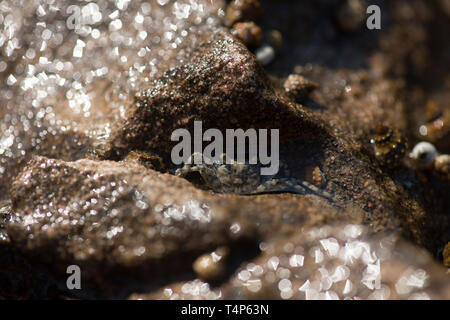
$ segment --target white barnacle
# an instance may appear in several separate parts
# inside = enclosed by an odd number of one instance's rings
[[[175,175],[189,179],[190,172],[198,172],[203,181],[199,183],[216,192],[223,193],[233,193],[243,195],[251,195],[269,193],[275,193],[288,192],[300,194],[312,194],[326,199],[331,202],[335,203],[335,199],[330,193],[311,184],[306,181],[290,178],[278,178],[274,176],[261,176],[261,167],[257,164],[243,163],[232,161],[225,163],[221,161],[205,161],[199,164],[192,164],[195,155],[202,159],[206,159],[204,155],[200,153],[194,153],[188,158],[183,167],[176,170]],[[226,159],[226,155],[221,155],[222,160]]]
[[[434,145],[428,142],[419,142],[413,149],[409,156],[420,166],[426,168],[431,168],[438,154],[437,150]]]

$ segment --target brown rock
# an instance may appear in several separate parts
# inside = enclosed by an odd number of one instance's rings
[[[122,277],[131,276],[143,279],[154,279],[166,273],[183,271],[200,252],[214,248],[235,236],[229,229],[232,223],[237,223],[240,218],[224,222],[225,217],[230,218],[221,207],[216,208],[205,193],[194,188],[187,182],[169,175],[156,173],[132,162],[116,163],[85,160],[69,163],[39,157],[33,159],[15,182],[12,191],[13,210],[17,214],[13,223],[8,226],[8,232],[18,249],[43,263],[52,265],[57,274],[64,274],[67,266],[71,264],[80,265],[86,283],[112,281],[114,277],[106,280],[115,269]],[[216,221],[217,225],[213,226],[210,221]],[[241,235],[246,236],[243,228]]]

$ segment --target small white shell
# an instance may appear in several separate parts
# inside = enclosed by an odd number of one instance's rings
[[[438,154],[437,150],[434,145],[428,142],[419,142],[414,148],[410,154],[410,157],[415,160],[417,164],[423,167],[427,168],[431,168]]]
[[[447,174],[447,175],[450,174],[450,155],[445,154],[443,155],[439,155],[436,159],[434,163],[435,170],[440,173]]]
[[[265,66],[269,64],[274,60],[275,56],[275,49],[269,45],[264,45],[257,49],[255,53],[257,59],[261,64]]]

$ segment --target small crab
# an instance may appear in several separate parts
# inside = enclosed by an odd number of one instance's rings
[[[335,200],[331,194],[306,181],[289,178],[279,178],[274,175],[265,176],[260,174],[261,165],[257,164],[251,164],[234,162],[230,164],[224,163],[225,155],[222,155],[222,161],[215,161],[207,157],[200,153],[194,153],[189,157],[184,166],[176,171],[176,175],[182,177],[186,177],[193,172],[198,172],[201,176],[205,184],[214,191],[220,193],[234,193],[244,195],[250,195],[268,193],[279,193],[286,192],[302,194],[313,194],[327,199],[332,202]],[[193,159],[197,157],[201,157],[202,163],[197,165],[193,164]]]

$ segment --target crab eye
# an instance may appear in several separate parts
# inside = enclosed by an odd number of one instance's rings
[[[423,166],[428,166],[427,167],[432,165],[437,156],[437,151],[434,145],[430,143],[426,142],[419,142],[414,148],[411,154],[411,158],[417,161],[418,163],[419,164]]]

